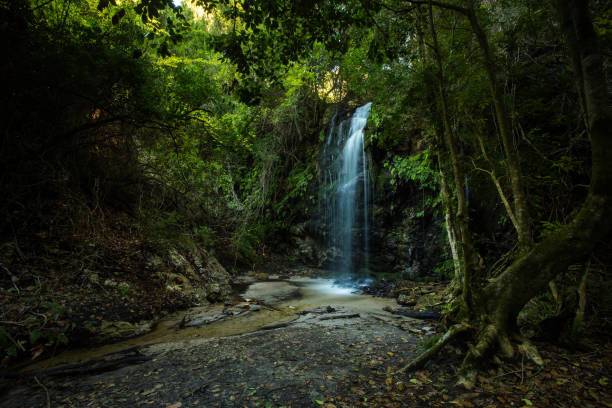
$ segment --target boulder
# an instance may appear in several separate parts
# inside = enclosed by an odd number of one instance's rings
[[[186,295],[193,295],[203,301],[217,302],[222,301],[230,296],[231,292],[230,282],[231,278],[229,274],[216,258],[203,249],[195,248],[189,250],[174,248],[170,248],[164,253],[150,256],[146,264],[151,274],[161,280],[169,290],[182,292]]]

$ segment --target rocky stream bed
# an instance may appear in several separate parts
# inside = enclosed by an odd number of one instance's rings
[[[286,281],[255,282],[244,292],[241,303],[195,308],[160,322],[155,330],[144,336],[95,349],[69,352],[26,369],[22,378],[0,403],[0,407],[30,407],[61,406],[65,407],[200,406],[304,406],[332,404],[338,394],[366,402],[368,390],[354,389],[352,379],[369,379],[385,375],[392,363],[410,357],[421,337],[434,331],[433,324],[386,312],[382,309],[396,306],[395,300],[354,293],[355,289],[339,288],[329,279],[296,278]]]

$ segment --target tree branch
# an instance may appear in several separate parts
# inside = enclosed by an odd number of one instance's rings
[[[469,15],[469,10],[466,8],[450,4],[444,3],[438,1],[420,0],[404,0],[408,3],[418,5],[428,5],[430,4],[434,6],[455,11],[465,15]]]

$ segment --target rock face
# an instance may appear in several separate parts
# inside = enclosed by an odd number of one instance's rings
[[[370,230],[369,270],[374,272],[395,273],[402,279],[414,280],[420,277],[433,275],[435,267],[445,259],[449,259],[450,255],[445,253],[447,245],[444,236],[445,232],[440,218],[423,208],[423,202],[429,193],[421,191],[416,183],[400,183],[392,186],[384,174],[378,177],[377,187],[373,193],[372,222]],[[306,265],[319,268],[332,266],[338,258],[337,249],[328,247],[324,235],[325,228],[321,225],[321,220],[314,217],[309,220],[293,227],[291,231],[293,243],[293,256]],[[353,252],[359,258],[362,248],[354,245]],[[381,174],[386,170],[380,169]]]
[[[291,230],[292,237],[294,242],[293,256],[304,264],[315,267],[321,267],[327,263],[333,256],[331,249],[327,248],[317,237],[317,233],[311,230],[312,222],[305,222],[300,224],[295,225]]]
[[[403,201],[393,203],[392,196],[388,201],[383,199],[381,203],[376,203],[374,207],[374,222],[371,259],[372,269],[387,272],[400,273],[402,279],[413,280],[420,277],[433,274],[435,266],[447,256],[443,253],[446,246],[444,241],[443,228],[439,219],[433,215],[423,211],[421,202],[422,193],[414,186],[407,186],[408,192],[404,192],[405,196]],[[391,201],[392,205],[383,205]],[[416,196],[416,200],[410,198]]]
[[[229,274],[216,258],[201,248],[196,247],[188,250],[171,248],[160,254],[154,254],[149,257],[147,264],[147,268],[151,274],[161,280],[166,286],[168,290],[181,291],[188,295],[194,295],[199,301],[219,302],[229,297],[231,290],[230,284],[231,278]]]

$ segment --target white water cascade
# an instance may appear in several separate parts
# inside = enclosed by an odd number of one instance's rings
[[[340,276],[355,276],[368,269],[369,235],[370,218],[368,201],[370,197],[370,192],[367,157],[364,145],[364,130],[370,113],[371,102],[356,109],[352,116],[337,123],[336,114],[332,119],[325,143],[320,167],[325,172],[322,199],[325,208],[324,219],[325,230],[332,255],[333,262],[331,266]]]

